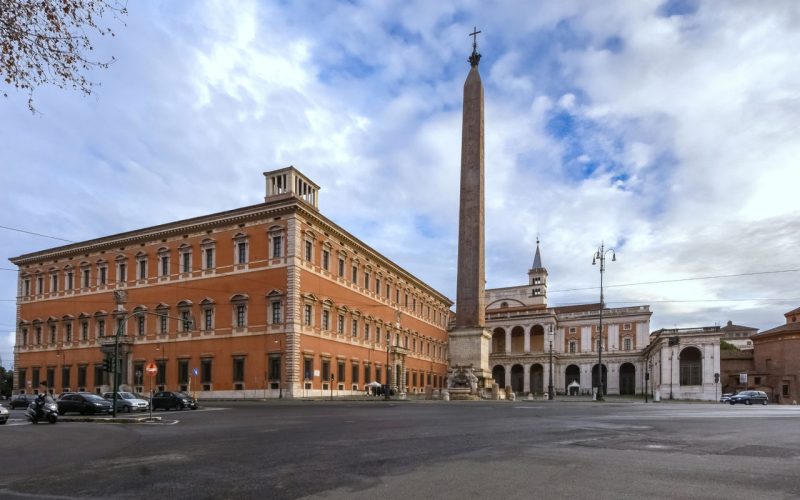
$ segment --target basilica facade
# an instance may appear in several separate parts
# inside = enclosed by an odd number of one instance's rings
[[[643,353],[648,344],[651,312],[648,305],[619,308],[605,308],[602,312],[602,332],[600,328],[600,304],[596,303],[551,307],[547,299],[548,273],[542,262],[538,241],[533,264],[529,271],[527,284],[486,290],[486,325],[492,336],[489,360],[494,381],[501,387],[510,386],[515,393],[522,394],[542,395],[548,391],[552,365],[552,383],[555,394],[589,395],[598,387],[599,339],[602,338],[602,382],[604,394],[644,394],[645,366]]]

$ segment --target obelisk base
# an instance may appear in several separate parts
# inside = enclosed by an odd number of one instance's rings
[[[448,332],[449,365],[451,369],[458,367],[472,367],[472,372],[478,379],[480,388],[492,388],[492,377],[489,365],[489,357],[492,335],[490,330],[480,327],[458,327]]]

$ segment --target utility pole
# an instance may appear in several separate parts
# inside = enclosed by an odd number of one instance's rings
[[[615,252],[613,248],[605,249],[604,245],[601,241],[601,245],[598,249],[593,258],[592,265],[596,265],[596,261],[600,260],[600,300],[599,323],[598,341],[597,345],[598,349],[598,382],[597,401],[603,401],[603,369],[602,360],[603,338],[602,316],[604,305],[603,282],[603,275],[605,271],[605,261],[607,252],[612,254],[612,262],[616,262]]]

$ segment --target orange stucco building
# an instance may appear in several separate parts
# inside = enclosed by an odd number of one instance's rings
[[[266,173],[266,195],[264,203],[22,255],[10,260],[19,267],[14,392],[86,390],[96,392],[110,388],[114,374],[105,371],[104,360],[112,361],[118,331],[119,380],[139,393],[154,389],[197,391],[200,398],[299,397],[361,393],[369,382],[389,383],[401,393],[421,392],[425,386],[442,387],[447,369],[447,325],[451,301],[322,215],[318,209],[319,187],[292,167]],[[159,373],[151,378],[144,372],[147,363],[155,363]]]

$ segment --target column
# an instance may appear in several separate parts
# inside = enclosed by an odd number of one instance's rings
[[[527,393],[531,392],[531,373],[530,369],[532,364],[523,364],[523,393]],[[526,338],[527,340],[527,333]]]
[[[531,352],[530,335],[530,327],[525,327],[524,334],[524,351],[525,353],[529,353]]]
[[[510,354],[511,350],[511,329],[506,327],[505,332],[506,337],[505,348],[505,352]]]

